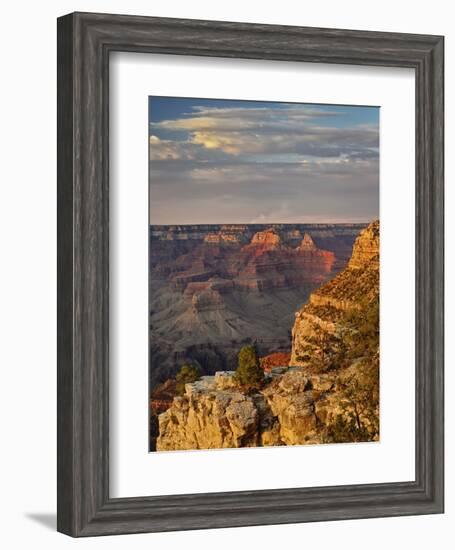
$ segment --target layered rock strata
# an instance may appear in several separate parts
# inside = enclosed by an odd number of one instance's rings
[[[379,222],[374,222],[357,237],[349,264],[330,281],[312,293],[307,304],[297,313],[292,334],[292,348],[289,366],[284,364],[289,358],[284,354],[272,354],[262,359],[261,363],[266,373],[264,385],[253,390],[238,385],[232,372],[218,372],[186,386],[184,396],[174,397],[170,407],[158,416],[159,422],[156,449],[160,451],[192,449],[232,448],[276,445],[300,445],[333,442],[358,441],[376,441],[379,437],[379,323],[377,318],[379,293]],[[276,237],[257,239],[258,245],[281,246]],[[303,237],[306,249],[312,250],[312,244],[308,238]]]
[[[250,226],[244,226],[244,231],[238,231],[238,226],[226,226],[212,229],[188,226],[184,228],[171,228],[166,233],[154,231],[150,247],[151,270],[150,275],[150,377],[152,387],[175,375],[183,362],[197,362],[204,374],[234,368],[239,347],[247,340],[256,341],[261,354],[290,351],[290,333],[296,309],[307,300],[310,292],[330,278],[339,262],[334,252],[319,248],[309,233],[293,227],[287,228],[260,226],[261,230],[253,232]]]
[[[299,365],[323,370],[330,365],[330,354],[343,344],[348,329],[346,319],[355,314],[360,314],[379,299],[379,222],[375,221],[362,231],[355,241],[351,258],[346,268],[338,274],[330,281],[311,293],[308,302],[301,310],[297,312],[292,332],[292,349],[290,365]]]

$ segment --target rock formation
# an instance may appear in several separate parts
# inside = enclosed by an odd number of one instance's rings
[[[274,352],[288,352],[291,345],[290,335],[296,310],[304,304],[313,290],[328,280],[347,263],[355,236],[363,226],[357,225],[273,224],[269,226],[256,224],[250,225],[190,226],[151,226],[150,235],[150,379],[152,388],[175,375],[183,362],[190,361],[198,362],[204,374],[235,368],[237,349],[247,341],[256,341],[262,356]]]
[[[203,242],[206,243],[220,245],[232,245],[245,243],[246,239],[244,235],[236,232],[219,231],[217,232],[209,233],[204,237]]]
[[[371,224],[360,233],[359,237],[356,239],[351,258],[348,265],[349,269],[361,269],[367,266],[373,270],[379,270],[379,253],[380,249],[379,232],[379,220]]]
[[[316,246],[313,240],[309,234],[305,233],[302,240],[298,250],[302,251],[305,250],[316,250]]]
[[[176,382],[174,379],[168,379],[162,384],[156,387],[151,393],[149,403],[149,449],[152,451],[156,450],[156,441],[159,434],[159,428],[158,415],[163,413],[172,406],[173,399],[177,395]]]
[[[153,390],[150,397],[150,407],[152,411],[156,414],[160,414],[169,408],[172,404],[172,402],[177,393],[176,388],[176,382],[172,379],[168,379]]]
[[[237,384],[232,372],[217,372],[212,376],[203,376],[199,381],[186,385],[184,395],[173,398],[172,403],[158,418],[156,445],[157,451],[191,449],[231,448],[276,445],[297,445],[334,442],[361,441],[374,441],[379,439],[379,222],[372,222],[356,239],[349,264],[331,280],[312,292],[306,305],[297,313],[292,333],[292,347],[289,367],[285,364],[289,358],[282,352],[263,357],[261,363],[266,373],[264,382],[255,388],[245,388]],[[280,247],[283,243],[268,235],[257,238],[254,245]],[[314,253],[311,239],[303,236],[305,252]],[[186,291],[194,296],[195,286]],[[209,291],[205,286],[201,293]]]
[[[334,374],[308,375],[303,368],[293,367],[286,370],[278,369],[270,374],[264,388],[252,394],[246,393],[234,383],[232,372],[219,372],[214,376],[203,377],[200,381],[188,384],[184,395],[174,398],[172,406],[159,416],[159,435],[156,441],[157,451],[175,450],[206,449],[315,444],[332,442],[331,427],[339,417],[347,414],[354,409],[346,405],[346,400],[340,388],[341,383]],[[376,435],[365,432],[359,440],[377,439]],[[369,420],[361,414],[362,421],[369,427]]]
[[[157,440],[157,450],[232,448],[271,445],[296,444],[305,442],[305,438],[314,430],[316,423],[311,392],[305,392],[311,382],[300,372],[293,372],[281,377],[274,391],[260,392],[250,396],[238,389],[233,381],[233,373],[217,373],[212,377],[203,377],[200,381],[187,385],[185,395],[174,399],[172,407],[159,416],[159,436]]]
[[[159,417],[159,428],[160,434],[157,441],[157,450],[173,450],[231,448],[257,446],[258,428],[258,415],[252,399],[238,392],[219,391],[196,392],[192,395],[175,398],[172,408]]]
[[[271,249],[278,248],[282,243],[281,239],[277,231],[273,228],[269,228],[269,229],[262,231],[256,233],[251,240],[251,247],[260,247],[264,249]]]
[[[261,368],[263,368],[265,372],[270,373],[272,370],[274,368],[286,366],[288,365],[291,357],[291,354],[287,352],[276,352],[263,357],[260,360],[260,364]]]
[[[290,365],[310,366],[313,370],[325,370],[329,368],[340,347],[344,345],[344,341],[349,331],[347,318],[355,313],[359,316],[374,304],[378,304],[379,294],[379,222],[375,221],[363,230],[357,238],[354,245],[351,259],[347,267],[327,283],[311,293],[308,303],[297,313],[292,333],[292,351]]]

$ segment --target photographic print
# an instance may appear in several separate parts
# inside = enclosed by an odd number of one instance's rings
[[[364,442],[379,441],[379,107],[150,96],[149,109],[149,451],[166,451]]]

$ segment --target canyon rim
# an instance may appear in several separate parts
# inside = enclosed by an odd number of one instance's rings
[[[149,451],[256,447],[379,441],[379,260],[380,256],[379,199],[379,108],[369,107],[162,97],[149,97],[149,186],[150,190],[149,267]]]

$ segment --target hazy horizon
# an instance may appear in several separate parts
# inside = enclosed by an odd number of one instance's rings
[[[150,197],[150,225],[303,224],[367,223],[379,217],[379,107],[374,107],[159,97],[149,97]]]
[[[153,223],[150,221],[149,225],[156,227],[190,226],[231,226],[240,225],[238,226],[251,225],[280,226],[285,225],[341,225],[367,225],[379,218],[374,218],[374,219],[362,221],[350,221],[344,222],[345,221],[336,222],[338,221],[331,222],[324,221],[312,222],[237,222],[228,222],[206,223]]]

